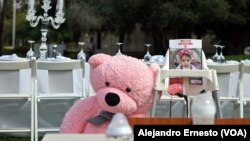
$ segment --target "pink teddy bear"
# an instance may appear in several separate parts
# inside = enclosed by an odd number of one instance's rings
[[[152,104],[154,84],[156,73],[159,68],[159,66],[155,64],[148,66],[140,60],[135,58],[124,55],[112,56],[100,53],[92,56],[89,60],[89,63],[91,67],[91,71],[90,78],[91,84],[96,93],[96,95],[86,98],[82,100],[78,100],[69,110],[66,114],[64,118],[60,127],[60,133],[105,133],[113,114],[118,113],[122,113],[128,117],[148,117],[149,113],[148,112]]]

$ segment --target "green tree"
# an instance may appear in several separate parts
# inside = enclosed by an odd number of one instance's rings
[[[141,3],[139,9],[139,13],[140,17],[139,18],[139,23],[143,26],[141,26],[143,31],[147,34],[152,36],[153,38],[154,53],[157,54],[163,54],[165,53],[167,48],[165,46],[165,38],[167,38],[166,30],[170,31],[172,29],[171,25],[173,21],[172,18],[177,18],[178,15],[174,15],[175,10],[176,12],[176,7],[170,2],[172,1],[156,0],[141,0]]]
[[[218,27],[223,26],[222,24],[227,21],[230,13],[229,8],[229,4],[224,0],[202,0],[204,1],[196,0],[159,0],[155,1],[149,0],[144,0],[141,5],[140,12],[141,18],[140,22],[142,25],[143,30],[147,32],[152,34],[154,41],[155,53],[160,54],[165,54],[165,52],[168,47],[168,40],[171,38],[192,38],[192,34],[196,34],[198,39],[205,35],[211,32],[214,33]]]
[[[219,41],[226,46],[225,50],[227,53],[234,52],[241,53],[244,47],[250,43],[249,28],[250,1],[242,0],[157,0],[75,0],[73,1],[65,1],[66,10],[66,22],[61,25],[60,29],[56,30],[49,30],[48,37],[48,42],[77,42],[81,40],[85,40],[87,34],[97,33],[99,43],[100,45],[101,37],[107,33],[111,33],[119,37],[119,41],[124,42],[125,38],[133,32],[136,24],[140,24],[142,29],[145,33],[153,38],[154,54],[164,54],[168,48],[168,40],[172,38],[189,38],[194,37],[191,35],[197,35],[197,38],[201,38],[205,35],[209,33],[216,35],[216,41]],[[29,39],[40,40],[41,36],[39,24],[37,28],[31,28],[25,19],[25,15],[27,11],[27,1],[21,0],[17,0],[20,4],[17,15],[16,37],[24,43]],[[1,37],[0,48],[3,44],[3,41],[7,43],[11,41],[12,7],[12,1],[3,0],[5,6],[2,7],[7,9],[2,11],[1,10],[0,25]],[[48,14],[54,16],[55,10],[56,0],[52,0],[52,8]],[[41,2],[37,7],[37,15],[43,14],[43,11],[40,6]]]
[[[5,0],[3,0],[1,4],[0,13],[0,55],[2,55],[3,51],[2,53],[3,47],[3,34],[4,20],[5,15],[6,11],[7,1]]]
[[[66,16],[67,20],[67,24],[74,34],[74,38],[75,42],[77,42],[81,40],[86,40],[85,37],[92,32],[94,32],[98,29],[100,29],[102,22],[102,18],[95,13],[97,12],[95,6],[91,1],[85,0],[77,0],[70,3],[69,4],[68,11]]]
[[[223,53],[228,54],[242,54],[243,51],[243,47],[249,44],[249,31],[250,31],[248,27],[249,23],[249,1],[241,0],[225,0],[226,3],[227,1],[228,7],[228,11],[229,11],[226,18],[222,19],[221,18],[217,24],[214,24],[213,30],[218,39],[222,42],[220,43],[224,45],[227,47],[223,50],[226,51]]]
[[[222,0],[205,0],[201,1],[197,0],[195,1],[196,5],[194,8],[194,12],[197,13],[197,17],[198,17],[194,28],[194,32],[197,36],[197,38],[203,38],[201,37],[212,31],[214,27],[217,27],[218,23],[223,23],[228,18],[229,14],[229,5],[226,1]]]

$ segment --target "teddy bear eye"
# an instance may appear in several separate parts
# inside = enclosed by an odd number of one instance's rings
[[[110,83],[106,81],[105,84],[106,86],[110,86]]]
[[[131,92],[131,89],[130,88],[126,88],[126,92]]]

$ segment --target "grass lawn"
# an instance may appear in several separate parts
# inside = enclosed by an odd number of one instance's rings
[[[30,137],[20,137],[6,136],[1,136],[0,134],[0,141],[30,141],[31,140]],[[42,140],[42,137],[41,137],[37,140],[40,141]]]
[[[30,141],[30,138],[28,137],[13,137],[5,136],[1,136],[0,139],[0,141]]]
[[[239,61],[243,60],[250,59],[250,55],[228,55],[230,56],[225,56],[226,60],[234,60]]]

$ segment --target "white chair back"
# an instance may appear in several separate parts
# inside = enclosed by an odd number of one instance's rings
[[[241,111],[243,115],[243,117],[250,117],[249,111],[250,111],[249,105],[250,99],[249,85],[250,83],[250,65],[249,60],[247,61],[242,61],[242,76],[240,77],[242,77],[241,81],[242,79],[242,84],[240,90],[241,96],[242,94],[241,99],[241,103],[243,103],[242,106],[242,111]]]
[[[0,132],[8,133],[13,134],[29,134],[31,141],[35,140],[34,139],[34,100],[34,82],[35,84],[34,72],[35,66],[34,66],[36,59],[31,60],[13,61],[4,61],[0,62],[0,120]]]
[[[240,85],[241,65],[243,65],[239,62],[233,61],[227,61],[227,63],[211,63],[207,66],[211,69],[212,69],[216,70],[218,78],[219,88],[220,88],[218,92],[220,101],[222,102],[221,106],[223,113],[223,117],[229,117],[227,118],[236,117],[241,117],[243,116],[241,112],[238,116],[236,115],[237,111],[237,107],[240,106],[241,108],[240,101],[240,90],[239,92]],[[240,111],[242,110],[240,107]]]
[[[37,141],[39,137],[39,133],[41,134],[49,132],[58,132],[62,120],[64,115],[73,104],[77,100],[82,99],[88,96],[85,90],[85,60],[68,60],[66,61],[37,61],[37,69],[36,73],[37,79],[37,88],[35,104],[35,137],[36,141]],[[51,114],[56,115],[52,120]]]

